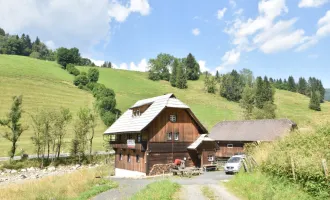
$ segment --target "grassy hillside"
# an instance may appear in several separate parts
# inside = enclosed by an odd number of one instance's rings
[[[4,116],[11,106],[12,96],[16,95],[23,94],[23,108],[25,112],[23,115],[23,122],[30,123],[30,119],[29,114],[33,114],[37,110],[42,108],[51,109],[58,109],[60,106],[69,108],[75,114],[80,107],[87,106],[91,107],[94,99],[90,93],[74,87],[72,83],[73,77],[63,70],[54,62],[43,61],[26,57],[2,55],[0,55],[0,117]],[[230,102],[216,94],[206,94],[203,90],[203,77],[197,81],[188,81],[189,88],[185,90],[181,90],[170,86],[169,82],[163,81],[155,82],[147,79],[147,73],[110,69],[100,68],[100,77],[99,82],[104,84],[108,87],[114,89],[116,93],[118,108],[124,111],[138,100],[168,93],[173,93],[180,99],[192,108],[193,111],[202,122],[209,129],[218,122],[224,120],[233,120],[242,118],[241,109],[237,103]],[[278,117],[286,117],[295,121],[301,126],[307,124],[314,123],[321,119],[330,119],[330,101],[322,104],[322,112],[316,112],[308,109],[309,98],[292,92],[276,90],[275,100],[278,107],[277,113]],[[18,145],[29,153],[33,153],[33,147],[30,140],[34,128],[30,126],[29,130],[23,133]],[[96,150],[102,150],[102,133],[106,128],[101,121],[99,122],[94,146]],[[0,156],[6,155],[10,147],[10,143],[0,137]],[[73,135],[72,126],[70,126],[68,136]],[[80,70],[87,71],[89,67],[78,67]],[[70,137],[65,141],[70,142]],[[66,145],[67,152],[69,145]]]
[[[325,98],[325,100],[330,101],[330,89],[326,89]]]
[[[123,111],[140,99],[151,97],[168,93],[174,93],[178,98],[191,107],[193,111],[202,122],[209,129],[218,122],[222,120],[229,120],[242,119],[242,114],[238,103],[230,102],[216,94],[208,94],[203,91],[204,84],[203,77],[197,81],[188,81],[188,89],[184,90],[177,89],[170,86],[169,82],[163,81],[155,82],[147,79],[147,73],[101,68],[99,81],[107,86],[115,90],[119,109]],[[300,125],[314,123],[320,119],[330,119],[330,103],[328,102],[321,105],[322,111],[318,112],[308,109],[309,100],[306,96],[290,92],[289,91],[277,90],[275,97],[275,102],[278,107],[277,114],[278,118],[289,118],[295,121]],[[79,67],[80,70],[87,71],[89,67]]]
[[[31,119],[29,115],[34,113],[39,109],[57,109],[61,107],[69,108],[75,114],[80,107],[87,106],[92,106],[94,99],[92,95],[87,92],[74,87],[72,83],[73,77],[63,70],[54,62],[43,61],[26,57],[16,56],[0,55],[0,118],[3,118],[10,108],[12,101],[12,96],[23,94],[23,108],[25,112],[23,115],[23,123],[27,123],[31,124]],[[28,153],[33,153],[33,147],[30,138],[33,133],[33,127],[30,125],[28,130],[22,134],[19,144],[19,149],[23,148],[23,149],[28,151]],[[10,143],[6,140],[0,137],[0,156],[5,156],[10,148]],[[97,131],[101,132],[104,130],[104,126],[99,126]],[[71,125],[68,135],[72,136],[72,127]],[[97,140],[102,141],[102,137],[99,133]],[[0,133],[4,131],[4,129],[0,127]]]

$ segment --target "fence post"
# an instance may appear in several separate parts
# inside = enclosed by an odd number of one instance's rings
[[[326,159],[322,159],[322,164],[325,176],[326,180],[328,177],[328,171],[327,166]]]
[[[296,181],[295,171],[295,167],[294,162],[292,157],[290,157],[291,159],[291,163],[292,173],[294,181]]]

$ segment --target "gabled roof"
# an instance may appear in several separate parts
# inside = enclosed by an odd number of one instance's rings
[[[213,139],[208,137],[208,134],[201,134],[198,139],[189,146],[186,148],[191,149],[195,149],[204,141],[216,141]]]
[[[182,102],[175,97],[173,93],[164,95],[138,101],[129,109],[104,132],[104,134],[128,133],[140,132],[160,114],[163,109],[167,107],[174,108],[179,108],[186,109],[191,116],[197,124],[202,130],[203,132],[207,132],[206,128],[202,125],[187,105]],[[146,111],[139,116],[134,117],[132,114],[132,108],[139,107],[143,105],[150,105]]]
[[[213,127],[209,135],[213,139],[221,141],[272,141],[284,135],[290,131],[297,126],[294,122],[288,119],[264,119],[262,120],[255,120],[233,121],[226,121],[220,122]]]

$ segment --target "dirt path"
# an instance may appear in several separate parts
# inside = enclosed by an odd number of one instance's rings
[[[182,185],[182,187],[178,196],[177,197],[181,200],[206,200],[206,199],[203,195],[200,189],[200,185]]]
[[[227,189],[223,186],[219,184],[211,184],[207,186],[213,191],[215,195],[215,199],[224,200],[240,200],[237,197],[227,191]]]

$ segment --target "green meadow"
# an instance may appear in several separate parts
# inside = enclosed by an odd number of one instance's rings
[[[29,129],[23,133],[18,144],[20,149],[25,150],[29,155],[34,153],[33,146],[30,139],[33,133],[33,129],[30,115],[41,109],[58,109],[61,107],[70,108],[71,112],[75,115],[79,108],[87,106],[92,107],[94,100],[93,96],[89,92],[79,89],[72,84],[73,76],[69,74],[54,62],[44,61],[20,56],[0,55],[0,118],[4,117],[11,107],[12,96],[23,94],[23,123],[29,125]],[[197,81],[188,81],[188,89],[182,90],[171,87],[169,82],[163,81],[155,82],[147,79],[147,73],[103,68],[100,68],[100,75],[99,82],[114,90],[116,94],[117,107],[123,112],[138,100],[168,93],[174,93],[181,100],[189,106],[200,120],[209,130],[218,122],[224,120],[235,120],[242,119],[242,114],[238,103],[230,102],[216,94],[208,94],[203,91],[204,85],[203,76]],[[323,103],[321,112],[312,111],[308,109],[309,98],[299,94],[286,91],[276,90],[275,101],[278,107],[277,112],[277,118],[288,118],[298,123],[300,127],[316,123],[321,120],[330,119],[330,102]],[[94,150],[103,150],[103,140],[102,133],[106,128],[99,119],[97,130],[97,134],[94,143]],[[4,139],[0,137],[0,156],[6,156],[11,144]],[[73,127],[72,123],[67,131],[66,144],[64,151],[68,152],[69,147],[69,143],[73,135]],[[89,67],[77,67],[82,71],[87,71]],[[0,131],[3,132],[3,127]]]

